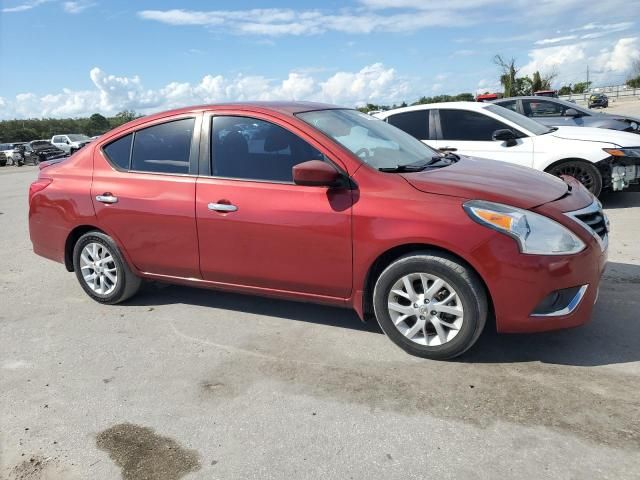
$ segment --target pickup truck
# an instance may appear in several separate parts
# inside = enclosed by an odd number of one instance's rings
[[[86,135],[82,134],[62,134],[58,135],[54,135],[51,140],[52,144],[62,150],[66,153],[70,155],[74,153],[83,147],[87,144],[91,142],[91,138]]]

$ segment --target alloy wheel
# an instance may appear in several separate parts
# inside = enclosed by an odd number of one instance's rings
[[[118,281],[118,274],[116,264],[112,254],[106,246],[100,243],[92,242],[86,245],[83,249],[80,256],[80,266],[82,277],[89,288],[97,294],[105,296],[110,294],[116,288]]]
[[[446,281],[435,275],[424,273],[410,273],[397,280],[393,285],[388,295],[388,311],[392,321],[398,331],[405,337],[415,343],[426,346],[437,346],[449,343],[459,332],[464,322],[464,310],[458,292]]]

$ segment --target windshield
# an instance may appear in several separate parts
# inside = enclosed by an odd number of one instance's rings
[[[297,116],[339,143],[368,164],[377,169],[400,167],[428,161],[439,154],[428,146],[401,130],[379,119],[355,110],[335,109],[308,112],[297,114]]]
[[[541,135],[553,131],[549,127],[516,112],[498,105],[490,105],[484,108],[489,111],[527,130],[535,135]]]
[[[91,139],[87,136],[82,134],[69,134],[68,137],[72,142],[87,141]]]

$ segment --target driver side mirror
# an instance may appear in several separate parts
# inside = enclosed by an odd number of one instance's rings
[[[336,170],[333,166],[326,162],[318,160],[310,160],[296,165],[292,168],[293,180],[296,185],[309,186],[318,186],[331,187],[338,186],[342,178],[342,174]]]
[[[517,144],[517,138],[515,134],[512,130],[508,129],[499,129],[494,131],[492,135],[492,140],[497,141],[505,141],[507,147],[513,146]]]
[[[570,108],[566,110],[565,109],[564,116],[569,117],[579,117],[583,115],[576,110],[572,108]]]

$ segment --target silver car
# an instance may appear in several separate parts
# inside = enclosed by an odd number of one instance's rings
[[[536,96],[523,96],[500,99],[492,102],[522,114],[548,126],[579,126],[603,128],[624,131],[628,131],[640,134],[640,118],[624,115],[620,115],[597,112],[562,99]]]

